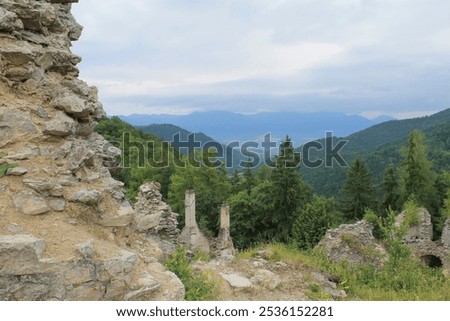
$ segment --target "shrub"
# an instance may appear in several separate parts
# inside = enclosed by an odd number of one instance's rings
[[[197,274],[191,266],[186,254],[186,250],[180,246],[176,250],[165,263],[167,269],[175,273],[181,280],[185,287],[185,300],[190,301],[207,301],[213,299],[216,289],[215,283],[209,279],[207,274]]]

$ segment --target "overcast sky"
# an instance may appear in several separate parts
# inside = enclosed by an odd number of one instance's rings
[[[330,110],[373,117],[383,113],[401,118],[435,112],[450,107],[450,1],[446,0],[143,0],[81,0],[73,6],[73,13],[84,29],[82,37],[74,43],[73,52],[83,57],[83,62],[79,65],[82,79],[99,88],[100,97],[108,114],[153,113],[185,113],[204,110],[225,110],[247,113],[284,110],[295,111]]]

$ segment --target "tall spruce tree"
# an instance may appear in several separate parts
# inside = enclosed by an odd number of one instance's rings
[[[346,220],[351,221],[355,221],[363,218],[364,213],[366,209],[373,209],[375,205],[375,190],[369,170],[361,158],[358,156],[349,168],[347,172],[347,177],[342,189],[341,210]]]
[[[407,148],[402,151],[404,158],[401,166],[402,170],[403,196],[404,202],[410,198],[416,199],[420,206],[431,207],[433,197],[434,197],[434,189],[435,174],[432,170],[432,164],[427,155],[427,149],[424,143],[424,134],[418,130],[412,130],[409,136]]]
[[[290,138],[287,136],[285,140],[281,143],[279,155],[276,158],[276,166],[271,174],[270,180],[273,186],[273,192],[271,195],[274,211],[270,220],[272,224],[272,233],[275,239],[284,242],[289,241],[293,222],[295,220],[297,211],[301,205],[306,205],[309,199],[309,187],[302,181],[299,170],[300,161],[300,156],[295,152]]]
[[[396,169],[393,165],[389,165],[386,171],[383,181],[383,196],[382,205],[383,209],[382,213],[387,214],[390,208],[395,211],[400,210],[401,206],[400,201],[401,197],[400,192],[400,186],[398,177]]]

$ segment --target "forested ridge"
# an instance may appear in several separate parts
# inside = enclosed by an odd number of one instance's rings
[[[425,142],[427,146],[428,156],[432,162],[433,168],[437,173],[450,170],[450,108],[431,116],[411,119],[390,121],[376,125],[364,130],[343,138],[334,138],[335,141],[344,140],[348,142],[340,153],[349,165],[359,154],[370,169],[376,189],[377,195],[380,196],[384,172],[389,165],[398,166],[401,161],[401,148],[406,144],[409,133],[414,129],[422,131],[425,135]],[[338,196],[346,175],[347,168],[336,166],[332,168],[322,167],[312,169],[304,167],[300,169],[305,180],[315,192],[328,196]],[[324,157],[323,152],[314,154],[315,157]],[[317,140],[323,144],[325,140]]]

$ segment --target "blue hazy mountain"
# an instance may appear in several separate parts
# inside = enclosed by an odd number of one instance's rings
[[[200,142],[201,146],[203,146],[207,143],[216,142],[215,139],[208,136],[203,133],[199,132],[194,133],[187,130],[178,126],[171,124],[151,124],[144,126],[134,126],[144,132],[153,134],[159,137],[164,141],[170,142],[175,149],[181,154],[185,154],[193,151],[190,149],[186,149],[182,148],[183,142],[187,142],[191,134],[195,142]],[[175,136],[178,135],[178,138]]]
[[[255,140],[270,132],[274,140],[281,140],[288,134],[297,145],[309,140],[325,137],[325,132],[332,131],[334,136],[342,137],[369,127],[383,121],[391,119],[386,117],[370,120],[358,115],[348,115],[337,112],[312,112],[308,113],[292,112],[266,112],[247,115],[224,111],[210,111],[208,112],[196,112],[186,115],[156,115],[134,114],[127,116],[118,116],[123,120],[135,126],[147,126],[151,124],[171,124],[185,129],[190,132],[203,133],[210,135],[220,142]]]

